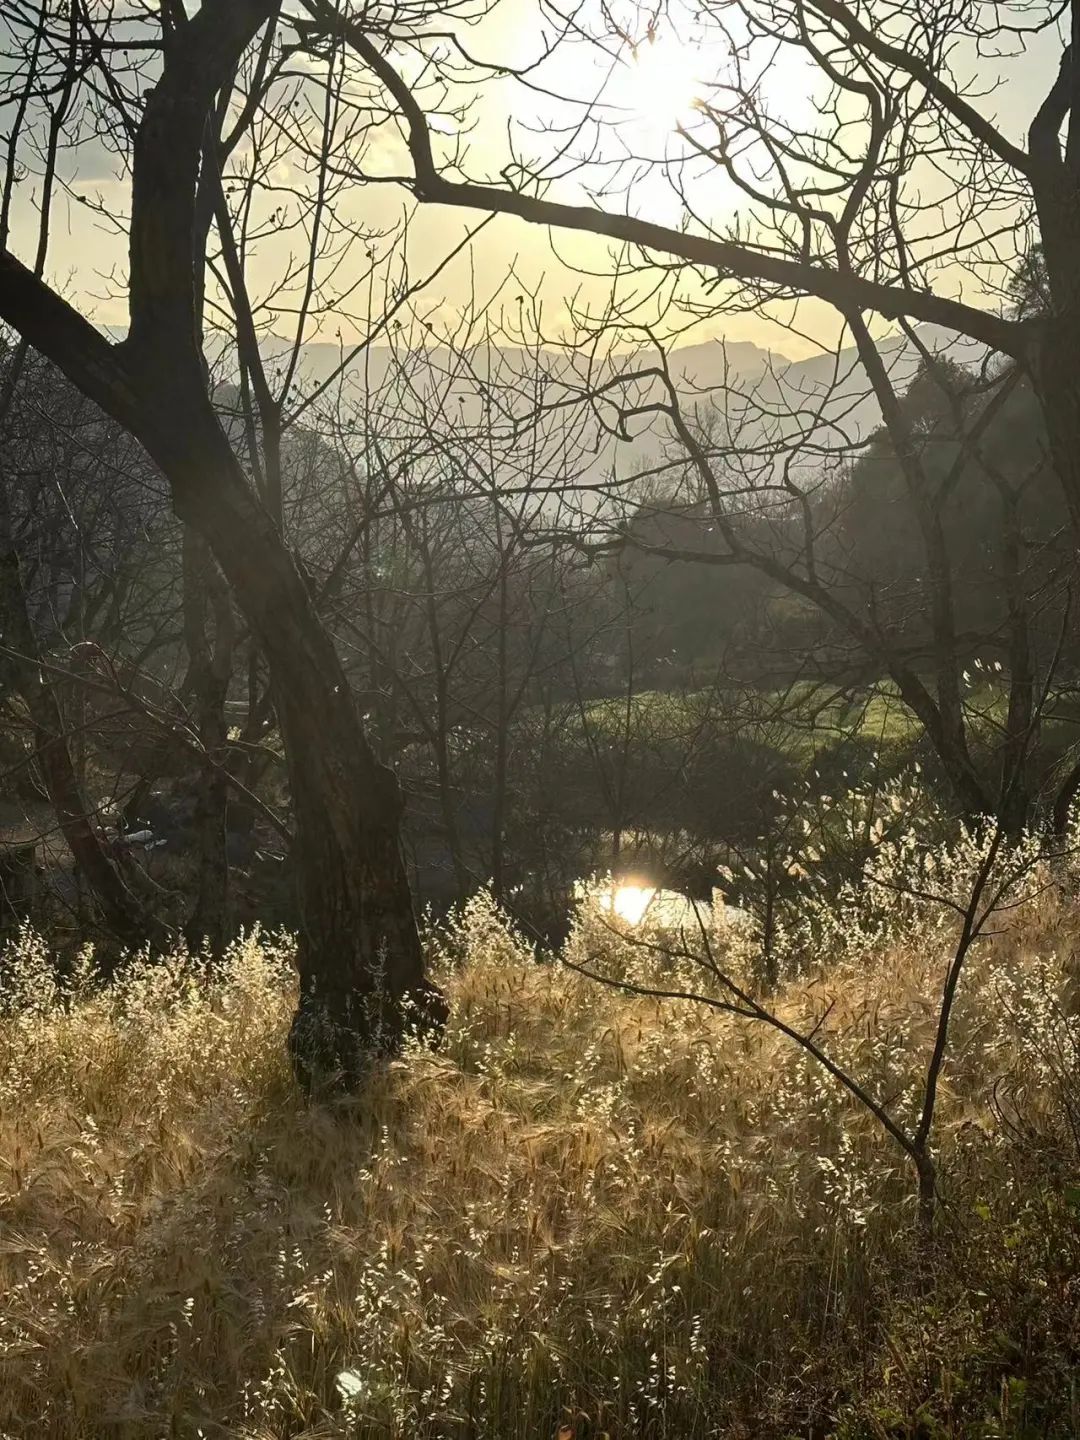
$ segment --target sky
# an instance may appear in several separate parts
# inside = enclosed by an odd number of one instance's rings
[[[604,81],[610,123],[599,136],[600,158],[611,161],[625,149],[657,157],[682,150],[675,125],[694,122],[693,102],[729,61],[716,33],[706,40],[689,9],[669,14],[632,60],[626,50],[613,68],[588,45],[565,46],[531,77],[536,84],[578,98],[594,94]],[[570,323],[570,296],[583,308],[602,306],[611,288],[612,246],[596,236],[556,234],[501,216],[426,290],[423,302],[437,328],[493,294],[512,311],[516,295],[528,290],[541,298],[544,327],[556,335]],[[123,298],[125,187],[105,149],[90,139],[64,160],[68,185],[54,205],[50,279],[101,325],[122,326],[127,318]],[[577,111],[563,100],[504,81],[484,85],[468,119],[468,166],[475,175],[494,176],[505,162],[508,125],[533,155],[549,154],[566,141],[566,130]],[[958,61],[988,93],[982,104],[1009,136],[1020,141],[1053,76],[1061,49],[1055,35],[1032,40],[1021,58],[995,60],[962,52]],[[812,352],[816,339],[829,344],[835,323],[822,306],[803,305],[796,319],[801,335],[782,330],[761,314],[724,314],[701,323],[690,338],[697,341],[718,334],[780,350],[794,357]],[[518,63],[539,53],[545,31],[540,0],[502,0],[482,23],[465,31],[472,53]],[[439,207],[421,207],[411,216],[406,249],[413,276],[430,271],[481,217]],[[806,69],[781,54],[763,76],[764,92],[778,114],[795,127],[813,123],[816,97]],[[630,192],[604,198],[607,208],[624,207],[677,226],[683,209],[658,164],[635,180]],[[413,208],[399,186],[355,186],[344,204],[357,224],[388,230]],[[282,238],[265,243],[252,265],[253,286],[267,291],[295,253],[294,241]],[[725,222],[740,202],[733,186],[716,178],[698,182],[694,200],[710,218]],[[363,306],[356,298],[317,326],[310,338],[353,340],[364,330]],[[579,203],[608,173],[595,166],[556,181],[550,193]],[[23,185],[15,207],[14,247],[25,255],[36,223],[32,187]],[[402,147],[387,137],[377,145],[370,164],[393,171],[408,168]],[[335,280],[346,287],[363,268],[362,255],[343,260]],[[626,25],[641,24],[634,5],[614,6]],[[120,226],[103,221],[99,206],[120,217]],[[436,122],[441,130],[454,131],[454,121]],[[692,286],[690,298],[705,298]]]

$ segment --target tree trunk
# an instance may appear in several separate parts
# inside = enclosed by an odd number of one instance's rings
[[[436,1031],[447,1012],[440,993],[427,982],[398,836],[400,803],[395,777],[374,760],[350,694],[344,671],[296,561],[244,473],[213,410],[199,337],[203,254],[196,200],[209,116],[222,87],[231,87],[243,52],[279,7],[274,0],[219,0],[201,7],[170,32],[155,85],[148,88],[132,151],[127,340],[113,346],[4,248],[0,250],[0,310],[10,323],[142,443],[168,479],[175,513],[206,540],[267,660],[285,747],[296,820],[296,859],[302,920],[298,954],[302,997],[290,1041],[298,1076],[308,1084],[337,1075],[354,1084],[371,1052],[394,1052],[408,1027]]]
[[[498,604],[496,723],[491,838],[492,850],[491,884],[494,898],[501,905],[505,899],[505,828],[508,779],[510,711],[508,689],[509,684],[508,665],[509,598],[508,583],[509,556],[504,539],[500,512],[497,506],[493,510],[500,556]]]
[[[1009,669],[1009,698],[1002,758],[1001,796],[999,806],[999,817],[1010,835],[1018,835],[1031,818],[1030,760],[1040,719],[1036,711],[1036,682],[1027,599],[1021,567],[1021,532],[1019,516],[1019,496],[1003,485],[1001,497],[1003,509],[1001,559],[1008,619]]]
[[[509,759],[509,719],[501,693],[497,721],[494,766],[491,835],[492,870],[491,875],[493,895],[497,902],[504,903],[506,896],[505,852],[506,842],[505,832],[508,791]]]
[[[218,422],[200,379],[168,355],[166,364],[145,364],[147,425],[141,437],[168,478],[177,514],[206,539],[266,657],[285,750],[296,825],[294,856],[301,921],[297,959],[301,994],[289,1044],[298,1077],[308,1087],[337,1079],[354,1087],[372,1055],[396,1053],[410,1030],[432,1038],[446,1021],[446,1001],[427,979],[399,837],[402,804],[395,775],[377,761],[367,741],[335,647],[318,614],[303,575],[267,511],[255,497]]]
[[[1035,384],[1047,428],[1054,467],[1068,506],[1075,544],[1080,547],[1080,306],[1077,312],[1046,317],[1040,324],[1041,334],[1033,365]]]
[[[933,1233],[937,1207],[937,1171],[935,1162],[927,1147],[923,1145],[913,1157],[917,1172],[918,1182],[918,1203],[917,1207],[918,1227],[924,1242],[929,1242]]]
[[[196,898],[185,932],[192,951],[208,944],[214,953],[220,953],[229,937],[229,870],[226,840],[226,814],[229,792],[226,766],[228,733],[225,707],[232,668],[233,633],[231,600],[204,542],[189,529],[185,529],[183,542],[184,629],[189,665],[185,688],[191,695],[203,758],[194,815],[195,842],[199,860],[199,875]],[[214,616],[214,636],[211,644],[209,626],[211,610]]]
[[[24,692],[33,727],[36,753],[44,784],[57,818],[58,826],[77,868],[89,886],[108,930],[127,946],[134,949],[149,941],[158,945],[168,940],[167,932],[141,905],[102,843],[78,780],[52,682],[36,683],[32,676]]]

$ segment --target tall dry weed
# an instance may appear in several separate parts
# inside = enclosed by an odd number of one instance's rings
[[[578,1437],[1080,1433],[1018,1428],[1040,1415],[1067,1426],[1080,1412],[1061,1375],[1078,1298],[1059,1273],[1075,1242],[1075,1136],[1068,1132],[1078,1028],[1060,1002],[1078,919],[1061,889],[1036,885],[973,957],[961,993],[942,1103],[941,1145],[947,1205],[933,1312],[913,1282],[912,1191],[905,1161],[871,1118],[784,1037],[738,1018],[603,988],[526,948],[483,894],[428,944],[454,1008],[444,1050],[389,1064],[358,1099],[322,1108],[305,1105],[288,1076],[284,1041],[293,999],[287,941],[249,936],[213,971],[182,953],[153,966],[135,962],[106,990],[93,987],[89,957],[62,986],[43,943],[28,933],[3,958],[0,1083],[0,1434],[7,1436],[393,1436]],[[850,892],[830,919],[807,928],[819,953],[802,956],[774,1002],[786,1018],[821,1029],[829,1050],[898,1111],[914,1101],[931,1034],[950,929],[936,908]],[[1041,1294],[1053,1363],[1013,1357],[1010,1372],[984,1353],[986,1328],[1012,1284],[1014,1309]],[[661,963],[585,912],[566,953],[640,978]]]

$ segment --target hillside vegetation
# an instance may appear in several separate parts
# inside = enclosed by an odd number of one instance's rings
[[[293,1003],[288,941],[248,937],[216,972],[182,955],[153,967],[135,964],[103,991],[77,973],[60,988],[44,946],[28,933],[2,959],[8,978],[0,1030],[0,1434],[7,1436],[267,1436],[536,1437],[1069,1436],[1080,1433],[1080,1086],[1070,962],[1080,931],[1070,878],[1041,874],[972,954],[958,1004],[940,1114],[943,1204],[932,1243],[914,1229],[913,1175],[883,1131],[803,1053],[776,1032],[699,1005],[660,1001],[598,984],[525,947],[483,895],[427,943],[454,1010],[441,1053],[412,1053],[375,1076],[363,1097],[310,1107],[293,1087],[283,1042]],[[902,1116],[921,1084],[952,927],[938,907],[852,895],[813,925],[774,1003],[784,1019],[807,1028],[824,1015],[819,1040]],[[580,921],[561,958],[631,978],[655,975],[657,963],[593,917]]]

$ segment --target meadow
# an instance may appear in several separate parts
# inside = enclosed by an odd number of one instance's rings
[[[942,1198],[932,1238],[918,1233],[911,1167],[873,1118],[776,1030],[687,1001],[662,1001],[588,979],[561,961],[646,984],[691,962],[662,961],[586,910],[560,953],[536,956],[483,893],[426,941],[454,1010],[442,1050],[410,1053],[374,1074],[364,1095],[310,1104],[295,1090],[282,1044],[294,997],[288,937],[248,936],[215,968],[181,953],[153,966],[134,962],[102,989],[86,954],[61,983],[46,945],[28,932],[5,953],[0,1043],[0,1436],[490,1437],[494,1440],[621,1440],[625,1437],[1058,1437],[1080,1434],[1080,1032],[1074,968],[1080,925],[1071,871],[1038,872],[973,949],[959,997],[936,1129]],[[773,1011],[817,1039],[900,1117],[916,1103],[955,927],[946,910],[912,897],[849,890],[794,936]],[[753,968],[750,942],[729,964]]]

